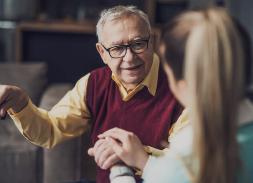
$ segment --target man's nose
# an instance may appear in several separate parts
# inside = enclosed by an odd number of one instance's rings
[[[135,53],[133,53],[129,47],[128,47],[126,51],[126,55],[123,57],[123,61],[127,62],[131,62],[134,61],[135,57],[136,57]]]

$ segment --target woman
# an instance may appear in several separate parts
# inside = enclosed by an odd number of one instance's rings
[[[162,63],[168,78],[171,90],[180,103],[186,107],[189,112],[190,123],[172,138],[169,149],[164,157],[152,157],[147,155],[136,135],[117,128],[110,130],[99,136],[101,138],[110,137],[110,143],[117,154],[128,166],[136,167],[143,170],[143,178],[145,183],[152,182],[199,182],[212,183],[253,182],[253,106],[247,98],[246,92],[242,89],[248,84],[248,81],[244,82],[244,73],[248,73],[250,61],[250,48],[247,42],[247,36],[242,27],[223,10],[211,8],[206,10],[185,12],[179,15],[169,22],[162,33],[160,50]],[[188,111],[184,111],[184,115],[187,115]]]

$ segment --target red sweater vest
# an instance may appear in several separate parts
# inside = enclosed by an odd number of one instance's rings
[[[92,140],[94,144],[98,140],[97,135],[101,134],[107,130],[114,127],[118,127],[132,132],[136,134],[144,145],[152,146],[159,149],[163,149],[160,145],[160,141],[168,139],[168,133],[171,126],[177,119],[180,114],[181,114],[182,108],[176,101],[176,100],[169,89],[167,78],[162,68],[159,69],[158,82],[156,93],[154,97],[148,90],[146,86],[132,97],[132,98],[127,101],[122,100],[117,84],[111,79],[112,72],[108,66],[92,71],[89,77],[86,97],[87,105],[91,113],[93,120]],[[110,183],[109,178],[109,170],[105,171],[98,167],[97,183]],[[141,182],[140,176],[136,176],[137,183]]]

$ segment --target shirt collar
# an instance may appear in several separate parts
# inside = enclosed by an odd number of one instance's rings
[[[147,86],[149,92],[154,96],[155,96],[156,91],[157,87],[158,77],[159,66],[160,64],[159,57],[154,53],[152,66],[151,66],[150,70],[148,74],[142,82],[135,88],[140,87],[140,85],[145,86]],[[123,86],[120,80],[116,77],[114,73],[112,73],[112,78],[116,83],[119,87],[121,87]]]

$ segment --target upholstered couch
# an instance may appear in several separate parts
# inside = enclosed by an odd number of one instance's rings
[[[65,182],[79,180],[84,177],[94,181],[96,174],[96,172],[94,160],[87,155],[87,150],[91,145],[90,132],[86,132],[83,136],[74,139],[59,145],[52,149],[45,149],[31,143],[22,136],[9,116],[4,121],[0,121],[0,183],[42,183]],[[62,98],[66,92],[72,88],[74,83],[48,83],[47,75],[48,71],[47,64],[35,62],[37,63],[14,64],[0,63],[0,84],[14,85],[23,89],[30,97],[33,102],[34,103],[44,109],[48,110]]]

